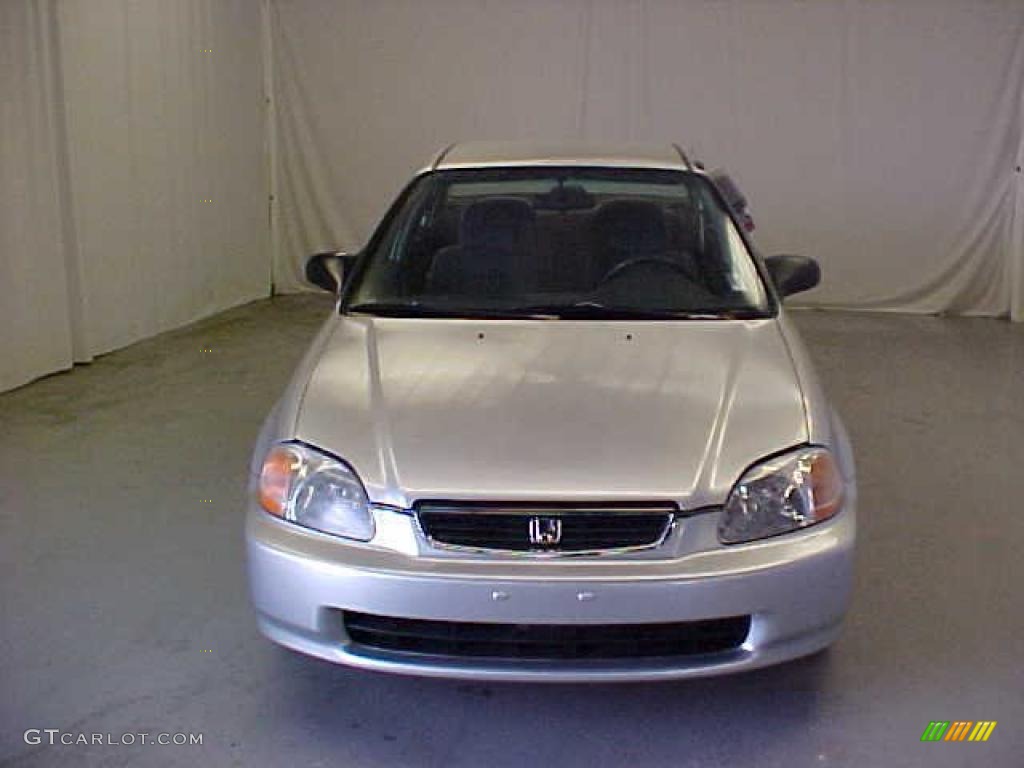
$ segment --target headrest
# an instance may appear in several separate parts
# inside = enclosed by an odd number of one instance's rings
[[[595,236],[599,241],[599,246],[612,249],[636,253],[653,253],[668,250],[668,236],[664,213],[658,205],[651,202],[636,200],[616,200],[605,204],[595,215],[593,229]]]
[[[522,247],[532,236],[534,231],[535,215],[529,203],[517,198],[491,198],[476,202],[467,207],[462,217],[460,237],[462,247],[471,246],[500,247],[511,248]]]

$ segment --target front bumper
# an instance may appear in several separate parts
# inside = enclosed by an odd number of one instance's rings
[[[517,681],[626,681],[683,678],[736,672],[781,662],[820,650],[836,639],[851,593],[855,516],[852,501],[835,519],[805,531],[744,545],[722,547],[715,538],[716,513],[683,519],[679,546],[670,558],[593,557],[546,560],[523,558],[448,557],[347,542],[278,521],[251,504],[246,531],[251,594],[262,632],[279,644],[320,658],[360,668],[428,676]],[[627,624],[692,621],[750,614],[752,628],[738,649],[699,656],[612,660],[561,661],[450,657],[382,651],[353,644],[345,632],[340,610],[414,619],[519,624]],[[405,539],[412,547],[416,526],[407,514],[377,510],[378,530],[409,531]]]

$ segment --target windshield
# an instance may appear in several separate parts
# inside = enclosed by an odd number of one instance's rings
[[[442,171],[419,178],[405,195],[372,246],[342,310],[392,316],[688,319],[766,316],[770,309],[766,292],[746,246],[706,180],[695,174],[666,170],[533,167]]]

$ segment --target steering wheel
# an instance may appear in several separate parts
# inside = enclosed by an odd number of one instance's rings
[[[611,281],[617,279],[627,272],[642,266],[651,265],[669,269],[689,279],[689,276],[684,266],[676,260],[659,256],[639,256],[622,261],[610,270],[596,284],[600,286]]]

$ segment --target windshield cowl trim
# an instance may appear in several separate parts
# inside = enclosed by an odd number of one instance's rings
[[[723,312],[719,313],[624,311],[595,311],[591,313],[543,311],[454,310],[426,309],[418,307],[366,309],[351,307],[342,312],[342,316],[411,319],[495,321],[627,322],[695,322],[706,321],[713,322],[758,320],[771,319],[774,315],[769,312]]]

